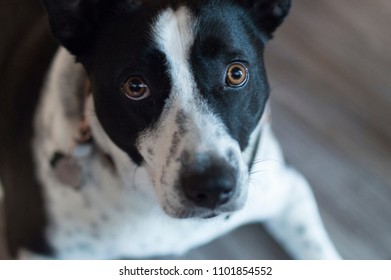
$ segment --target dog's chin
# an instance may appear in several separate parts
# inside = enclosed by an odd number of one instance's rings
[[[180,210],[176,210],[178,211],[172,210],[166,210],[165,208],[165,213],[171,217],[177,219],[211,219],[219,216],[223,214],[224,213],[218,213],[211,210],[209,211],[198,211]]]
[[[198,207],[194,208],[190,207],[180,207],[176,208],[167,206],[167,205],[162,207],[165,213],[171,217],[177,219],[211,219],[216,217],[229,215],[239,210],[244,207],[244,203],[239,203],[241,204],[236,203],[235,205],[227,206],[219,208],[214,209],[200,208]]]

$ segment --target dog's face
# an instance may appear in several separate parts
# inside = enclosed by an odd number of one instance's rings
[[[146,167],[153,182],[156,194],[163,209],[171,216],[180,218],[195,217],[205,218],[239,209],[244,203],[247,191],[248,175],[248,162],[244,161],[242,154],[247,147],[251,135],[261,118],[269,93],[263,60],[263,45],[288,12],[290,1],[285,0],[241,1],[228,0],[190,1],[111,1],[107,0],[51,1],[44,1],[48,10],[53,34],[66,47],[84,64],[92,83],[96,113],[102,126],[115,144],[129,155],[135,163]]]

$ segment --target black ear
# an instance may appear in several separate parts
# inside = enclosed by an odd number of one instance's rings
[[[291,0],[240,0],[240,2],[244,3],[250,10],[258,26],[261,30],[266,32],[270,39],[277,28],[283,21],[288,14],[291,6]]]
[[[65,47],[72,53],[76,55],[82,54],[84,52],[88,49],[94,36],[94,31],[104,11],[110,8],[111,3],[117,1],[107,0],[42,0],[48,14],[51,31],[56,40]]]

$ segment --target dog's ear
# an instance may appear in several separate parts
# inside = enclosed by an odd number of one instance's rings
[[[103,0],[42,0],[48,14],[50,27],[53,37],[73,54],[78,55],[87,50],[94,36],[94,31],[103,13],[110,7],[111,3],[117,1]]]
[[[291,0],[237,0],[248,9],[249,9],[256,23],[261,30],[267,33],[268,37],[272,38],[274,32],[277,28],[283,21],[288,14],[291,6]]]

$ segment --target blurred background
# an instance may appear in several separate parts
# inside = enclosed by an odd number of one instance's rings
[[[272,89],[272,120],[275,131],[282,145],[288,162],[302,172],[312,185],[327,229],[344,259],[391,259],[391,0],[329,0],[325,1],[293,0],[293,7],[290,15],[268,46],[266,53],[266,64]],[[0,91],[11,91],[21,86],[20,82],[26,75],[36,81],[29,85],[29,90],[37,90],[50,57],[55,47],[48,36],[44,18],[38,0],[0,0]],[[268,235],[260,225],[248,225],[208,245],[190,252],[183,259],[290,259]],[[4,244],[0,240],[0,259],[7,257]],[[6,107],[1,106],[0,118],[4,118]],[[0,232],[4,232],[4,225],[0,217]]]

